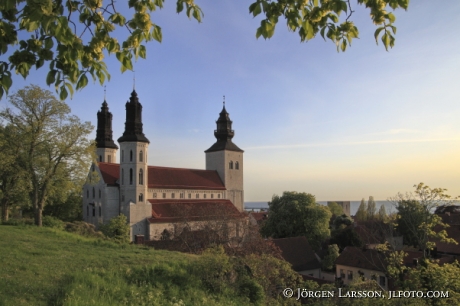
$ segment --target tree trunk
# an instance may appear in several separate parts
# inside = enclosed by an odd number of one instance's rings
[[[2,222],[8,221],[9,217],[8,202],[6,199],[3,199],[1,204],[2,208]]]
[[[39,226],[40,228],[42,225],[42,208],[38,208],[38,206],[35,210],[35,225]]]

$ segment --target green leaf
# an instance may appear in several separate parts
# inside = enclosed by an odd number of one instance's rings
[[[161,27],[157,26],[158,25],[153,25],[153,29],[152,36],[156,41],[161,42],[162,42],[162,34]]]
[[[144,59],[146,58],[146,49],[144,45],[140,45],[139,48],[139,56]]]
[[[51,37],[47,37],[46,39],[45,37],[45,48],[47,49],[51,49],[53,47],[54,43],[52,38]]]
[[[54,83],[55,81],[55,77],[57,70],[50,70],[47,75],[46,82],[46,83],[48,86]]]
[[[62,101],[66,99],[68,95],[68,93],[65,86],[63,84],[60,88],[60,98]]]
[[[389,23],[393,23],[395,20],[396,19],[393,13],[388,13],[386,16],[386,18],[391,22]]]
[[[341,49],[343,53],[346,49],[347,47],[347,42],[345,38],[343,38],[342,40]]]
[[[377,44],[378,44],[378,37],[380,33],[384,28],[385,27],[379,27],[381,28],[377,28],[374,34],[375,39]]]
[[[77,83],[76,88],[78,90],[85,87],[88,83],[88,80],[85,74],[82,74],[79,79]]]

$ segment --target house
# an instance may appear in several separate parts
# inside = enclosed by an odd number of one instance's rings
[[[187,224],[187,229],[194,230],[202,220],[216,218],[217,210],[236,222],[229,222],[229,232],[237,234],[243,210],[244,200],[243,175],[243,151],[232,142],[234,132],[230,118],[224,104],[217,121],[217,128],[214,132],[217,141],[205,151],[206,169],[188,169],[148,165],[148,151],[150,142],[143,133],[142,106],[134,89],[126,106],[125,132],[118,140],[119,147],[112,139],[112,115],[109,110],[106,100],[97,114],[98,119],[96,136],[97,156],[98,161],[92,165],[87,181],[83,187],[83,220],[96,225],[107,222],[122,213],[127,217],[130,228],[131,241],[137,236],[144,236],[146,240],[157,240],[168,235],[180,235],[178,223]],[[119,149],[120,162],[116,163]]]
[[[293,270],[297,272],[302,275],[307,275],[316,278],[321,279],[321,265],[319,260],[312,248],[309,244],[307,239],[303,236],[298,237],[284,238],[276,239],[272,239],[273,243],[281,250],[281,255],[285,260],[291,264]]]

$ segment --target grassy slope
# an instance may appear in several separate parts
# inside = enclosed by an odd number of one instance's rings
[[[237,297],[208,296],[194,277],[188,273],[186,267],[189,261],[195,260],[196,256],[172,252],[155,250],[133,246],[122,246],[106,242],[85,238],[65,232],[44,228],[8,226],[0,225],[0,305],[143,305],[192,304],[201,304],[242,305]]]

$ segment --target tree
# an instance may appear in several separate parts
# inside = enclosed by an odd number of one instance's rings
[[[103,0],[85,1],[80,0],[70,1],[42,0],[34,1],[3,0],[0,4],[0,12],[2,16],[0,23],[0,55],[7,54],[9,47],[15,51],[7,60],[0,61],[0,98],[7,93],[13,82],[12,71],[26,78],[32,68],[42,68],[46,63],[49,70],[46,80],[47,85],[54,84],[63,101],[75,89],[84,88],[88,82],[88,75],[102,84],[111,77],[104,61],[104,54],[115,54],[121,65],[121,71],[132,70],[132,59],[146,58],[146,49],[144,43],[154,40],[161,42],[162,38],[161,27],[151,21],[150,14],[157,9],[163,7],[164,0],[128,0],[131,17],[121,15],[119,4],[112,0],[104,4]],[[290,30],[299,34],[301,41],[307,41],[319,34],[335,43],[337,50],[345,51],[354,38],[358,38],[358,29],[350,19],[354,11],[349,0],[331,0],[327,1],[307,0],[257,0],[249,6],[249,12],[256,16],[263,13],[264,18],[256,32],[257,38],[261,36],[266,39],[272,37],[280,17],[284,17]],[[394,45],[396,29],[394,25],[395,17],[388,9],[408,8],[409,0],[357,0],[358,5],[363,5],[370,10],[372,22],[378,26],[374,34],[377,43],[380,39],[387,50]],[[204,12],[192,0],[176,0],[178,14],[185,9],[187,16],[200,22]],[[32,33],[29,39],[17,39],[28,35],[20,35],[27,32]],[[339,18],[342,13],[346,13],[346,18]]]
[[[106,224],[101,224],[100,227],[101,232],[107,237],[111,238],[118,242],[125,243],[129,243],[130,239],[130,227],[127,221],[127,218],[123,213],[118,216],[113,218]]]
[[[327,205],[332,214],[336,216],[339,216],[343,214],[343,208],[335,202],[328,202]]]
[[[367,220],[371,220],[374,219],[376,212],[376,204],[374,199],[373,196],[370,196],[368,201],[367,208]]]
[[[331,244],[333,245],[329,245],[328,248],[327,254],[324,258],[322,262],[322,267],[324,270],[333,271],[335,266],[335,262],[336,260],[339,256],[339,248],[337,244]]]
[[[6,126],[4,127],[0,125],[0,189],[1,217],[1,221],[8,221],[9,217],[9,208],[15,204],[24,206],[27,202],[27,195],[29,191],[29,184],[24,178],[26,174],[24,170],[19,167],[16,161],[19,151],[19,147],[15,144],[18,138],[12,126]]]
[[[280,238],[305,236],[314,249],[318,248],[324,240],[330,236],[329,221],[332,215],[328,208],[322,205],[316,203],[314,196],[306,193],[290,192],[283,192],[283,196],[274,195],[269,203],[269,211],[268,218],[264,223],[261,229],[261,234],[266,237]]]
[[[360,205],[356,213],[355,218],[358,221],[363,221],[367,220],[367,205],[364,199],[364,197],[361,201]]]
[[[63,182],[74,181],[83,181],[92,158],[91,153],[95,151],[92,142],[86,138],[93,128],[89,122],[82,123],[76,116],[69,115],[71,109],[63,102],[59,101],[48,91],[41,89],[37,86],[31,85],[10,96],[10,103],[15,108],[7,108],[0,113],[0,117],[2,118],[17,131],[18,138],[12,140],[19,149],[17,165],[25,171],[27,181],[31,184],[30,198],[35,214],[35,225],[42,226],[42,211],[50,196],[62,191]]]
[[[387,216],[385,205],[382,204],[379,209],[378,214],[378,216],[379,220],[384,221],[388,218],[388,214]]]
[[[414,185],[415,189],[414,194],[410,193],[403,194],[399,193],[392,199],[396,207],[398,213],[397,230],[403,235],[405,243],[418,247],[424,251],[424,257],[428,256],[427,250],[429,250],[435,245],[429,240],[433,238],[439,239],[444,242],[458,244],[452,239],[447,237],[447,233],[445,230],[435,231],[435,227],[439,227],[443,228],[448,227],[439,216],[433,213],[435,208],[446,203],[451,197],[445,193],[448,190],[440,188],[431,188],[423,183],[419,183],[418,185]]]

